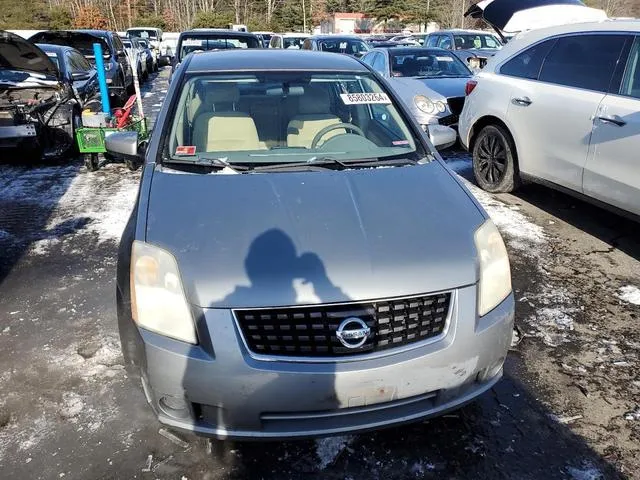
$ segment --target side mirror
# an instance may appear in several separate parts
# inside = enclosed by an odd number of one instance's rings
[[[84,81],[90,79],[91,76],[89,72],[75,72],[71,74],[71,79],[73,82],[78,81]]]
[[[118,132],[112,133],[105,138],[105,145],[107,152],[118,156],[122,156],[129,159],[133,159],[140,160],[140,156],[138,152],[138,132],[132,131],[128,131],[126,132]]]
[[[433,124],[429,124],[427,127],[427,133],[431,142],[437,150],[444,150],[454,145],[457,140],[457,135],[456,131],[449,127],[443,125]]]

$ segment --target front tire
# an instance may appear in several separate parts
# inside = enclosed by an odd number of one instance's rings
[[[506,193],[511,192],[519,186],[520,180],[517,165],[517,154],[513,140],[510,134],[504,127],[497,125],[487,125],[480,131],[475,140],[473,148],[473,170],[476,181],[482,189],[492,193]]]
[[[97,153],[92,153],[88,154],[84,154],[84,164],[88,171],[93,172],[98,170],[99,168],[99,157]]]

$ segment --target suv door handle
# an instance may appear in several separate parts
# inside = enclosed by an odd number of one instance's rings
[[[531,99],[529,97],[525,96],[526,97],[514,98],[513,97],[512,101],[515,105],[524,106],[528,106],[532,104],[533,103]]]
[[[619,115],[607,115],[605,116],[601,116],[597,117],[599,120],[605,123],[608,123],[621,127],[626,125],[626,121],[622,119]]]

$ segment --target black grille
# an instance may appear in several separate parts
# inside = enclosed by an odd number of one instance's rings
[[[454,115],[460,115],[463,109],[465,100],[465,97],[451,97],[453,98],[448,98],[447,101],[449,108]]]
[[[448,126],[457,125],[459,121],[459,115],[448,115],[448,116],[438,119],[438,123],[441,125]]]
[[[252,352],[265,355],[322,357],[343,356],[371,353],[398,347],[438,336],[443,333],[445,326],[451,299],[451,293],[444,293],[434,295],[382,301],[359,303],[251,310],[238,310],[234,312],[247,345]],[[361,319],[371,330],[367,339],[363,345],[355,349],[346,347],[339,341],[336,332],[341,322],[350,317]],[[348,329],[358,326],[352,323]]]

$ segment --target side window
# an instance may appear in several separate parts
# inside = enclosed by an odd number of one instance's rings
[[[439,38],[440,37],[436,35],[432,35],[428,37],[426,46],[430,48],[433,48],[437,46]]]
[[[500,69],[500,74],[529,79],[537,79],[543,62],[545,58],[555,43],[557,39],[551,39],[537,44],[512,58],[504,64]]]
[[[115,46],[116,51],[119,51],[124,50],[124,46],[121,41],[117,35],[114,35],[113,38],[114,48]]]
[[[445,49],[452,49],[452,42],[450,37],[448,36],[441,36],[439,39],[438,43],[438,47]]]
[[[86,58],[79,53],[77,52],[72,52],[70,56],[74,59],[74,63],[77,64],[80,71],[89,71],[92,69],[91,65]]]
[[[608,35],[578,35],[559,38],[544,61],[538,80],[561,85],[604,92],[608,90],[613,73],[626,39],[624,35]]]
[[[81,65],[77,62],[77,58],[73,53],[69,52],[68,51],[65,55],[65,61],[67,65],[68,69],[70,73],[80,73],[84,71],[81,67]]]
[[[622,86],[619,94],[630,97],[640,99],[640,37],[637,37],[631,49],[631,51],[625,72]]]
[[[372,67],[377,71],[384,74],[385,73],[385,59],[384,57],[381,53],[377,53],[373,61]]]
[[[360,59],[366,64],[370,66],[372,66],[372,63],[377,53],[373,52],[373,53],[366,54],[365,56]]]

